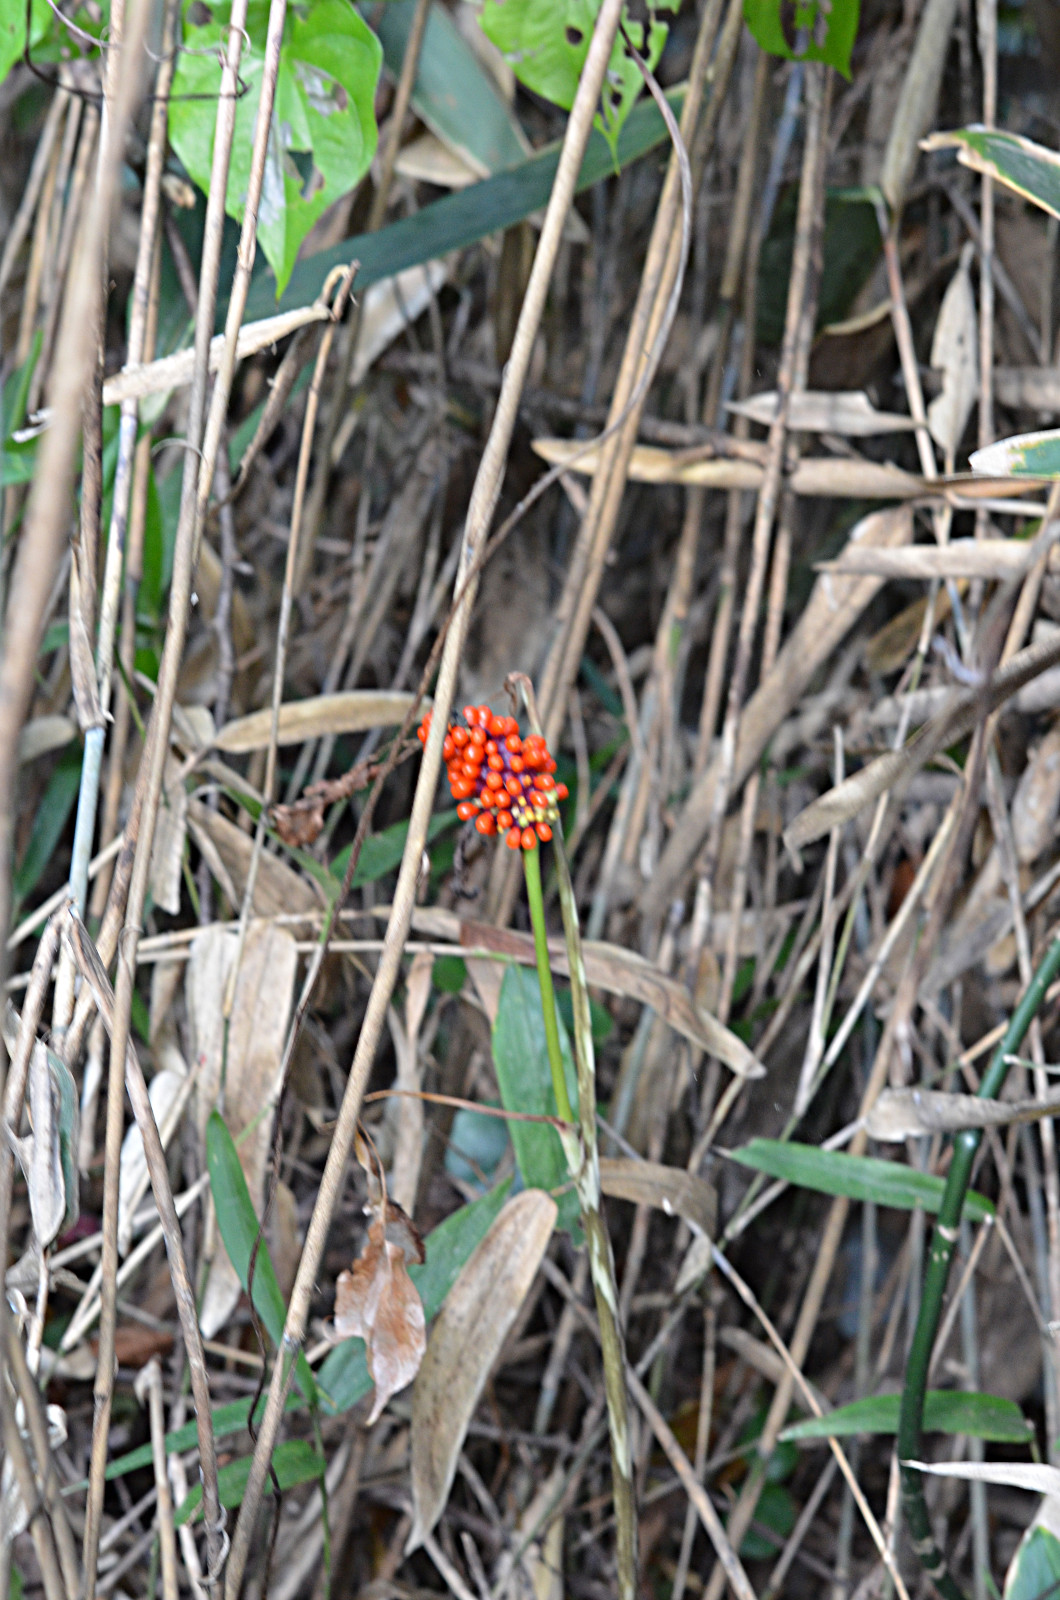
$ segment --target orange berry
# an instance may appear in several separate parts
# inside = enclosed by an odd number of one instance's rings
[[[469,735],[467,730],[458,726],[453,729],[452,736],[454,745],[458,748],[462,748],[467,745],[469,739]]]
[[[567,800],[569,793],[568,787],[562,783],[558,783],[555,789],[555,796],[558,801]]]
[[[519,849],[521,845],[521,830],[517,827],[512,827],[507,833],[505,842],[510,849]]]
[[[471,780],[463,777],[449,781],[454,799],[463,800],[471,796],[474,791],[474,785]]]
[[[493,816],[487,812],[482,812],[477,818],[475,824],[477,831],[486,836],[494,835],[497,825]]]
[[[463,762],[460,769],[463,775],[472,780],[476,780],[479,774],[479,763],[469,759]]]
[[[520,796],[522,792],[522,786],[520,781],[517,777],[511,776],[505,780],[505,788],[508,793],[516,797]]]
[[[501,829],[510,829],[513,824],[513,819],[511,811],[506,809],[502,809],[497,812],[496,818],[497,826]]]
[[[457,807],[457,814],[460,819],[465,821],[476,815],[479,809],[477,802],[470,800],[465,800],[460,802]]]
[[[471,728],[470,737],[470,743],[480,748],[486,744],[486,735],[484,730],[480,727]]]
[[[488,788],[495,791],[504,788],[503,780],[497,772],[489,771],[485,778],[485,783]]]
[[[451,734],[448,733],[443,743],[443,758],[448,762],[454,753],[455,748]]]
[[[511,732],[505,739],[505,747],[512,753],[518,753],[522,748],[522,741],[517,732]]]
[[[537,844],[537,836],[532,826],[527,826],[522,831],[520,837],[520,843],[523,850],[530,850],[536,848]]]
[[[524,758],[520,755],[513,755],[510,759],[509,765],[513,773],[518,774],[524,770],[525,764]]]
[[[492,754],[487,757],[487,764],[491,771],[501,773],[504,769],[504,762],[501,756],[497,754]]]
[[[552,829],[546,822],[539,822],[535,824],[535,830],[539,839],[543,842],[548,842],[552,837]]]
[[[553,778],[547,773],[539,776],[536,781],[536,787],[542,791],[547,791],[555,788],[555,783]]]

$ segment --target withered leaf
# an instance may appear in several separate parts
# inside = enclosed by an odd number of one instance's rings
[[[418,1373],[426,1348],[425,1317],[422,1302],[407,1273],[404,1243],[392,1243],[381,1220],[372,1219],[365,1248],[351,1270],[342,1272],[337,1280],[334,1323],[337,1338],[360,1337],[365,1339],[367,1366],[377,1389],[368,1425],[374,1424],[391,1396],[406,1386]]]

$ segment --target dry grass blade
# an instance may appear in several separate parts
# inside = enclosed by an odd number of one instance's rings
[[[586,940],[583,949],[587,982],[593,987],[634,999],[650,1007],[677,1032],[723,1062],[738,1077],[752,1079],[764,1076],[765,1068],[743,1041],[694,999],[683,984],[661,971],[658,966],[624,947]],[[446,912],[418,912],[417,922],[424,931],[452,938],[467,948],[492,951],[533,966],[535,958],[532,938],[487,924],[461,920]],[[557,974],[569,975],[569,959],[562,941],[548,942],[552,967]]]
[[[1052,638],[1026,647],[998,670],[982,688],[955,692],[951,708],[927,724],[904,749],[886,753],[804,809],[785,831],[785,843],[795,851],[849,820],[870,803],[889,790],[899,795],[917,771],[944,749],[969,733],[977,722],[998,709],[1004,702],[1036,677],[1060,663],[1060,639]]]
[[[536,1274],[556,1220],[557,1208],[552,1198],[540,1190],[528,1190],[508,1201],[462,1270],[433,1328],[413,1391],[411,1452],[414,1519],[406,1550],[417,1549],[434,1528],[446,1504],[468,1424],[500,1349]]]
[[[732,784],[734,791],[745,781],[783,720],[790,713],[813,678],[877,594],[883,580],[873,579],[840,583],[829,577],[818,580],[800,617],[778,655],[773,668],[746,703],[741,716],[733,763]],[[646,887],[643,904],[647,916],[660,917],[665,911],[682,877],[697,855],[709,830],[721,765],[720,756],[715,756],[684,804],[651,882]],[[846,548],[903,546],[912,539],[913,517],[908,507],[898,507],[864,517],[855,527]]]

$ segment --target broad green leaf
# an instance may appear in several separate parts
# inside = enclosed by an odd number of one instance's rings
[[[211,1189],[223,1243],[245,1291],[248,1284],[250,1256],[258,1236],[259,1224],[234,1141],[220,1114],[215,1109],[207,1121],[206,1150]],[[266,1242],[261,1238],[255,1259],[253,1283],[253,1302],[274,1344],[279,1346],[286,1317],[286,1306],[278,1284]],[[300,1351],[296,1363],[296,1378],[304,1396],[311,1406],[317,1405],[316,1383],[305,1356]]]
[[[1054,479],[1060,477],[1060,429],[1013,436],[1000,440],[973,453],[969,458],[973,471],[998,476],[1030,477],[1037,479]]]
[[[353,236],[297,265],[277,308],[270,280],[258,275],[248,298],[245,320],[250,321],[282,310],[304,306],[315,300],[331,268],[357,258],[359,265],[355,287],[358,292],[395,273],[467,247],[519,223],[547,204],[559,159],[560,146],[557,142],[512,168],[437,201],[373,234]],[[664,143],[668,135],[659,109],[649,99],[636,107],[620,132],[614,157],[605,138],[595,130],[590,138],[577,183],[579,194]],[[684,92],[675,89],[666,96],[675,114],[679,116]]]
[[[509,1110],[556,1117],[557,1113],[544,1028],[541,991],[536,970],[509,964],[505,971],[492,1038],[494,1062],[503,1106]],[[546,1124],[511,1120],[508,1129],[525,1186],[552,1192],[569,1182],[568,1169],[558,1132]],[[573,1106],[577,1105],[576,1069],[567,1033],[559,1019],[560,1040],[568,1092]],[[579,1214],[577,1195],[570,1190],[559,1197],[559,1227],[575,1230]]]
[[[373,102],[381,63],[381,45],[348,0],[316,0],[301,12],[290,8],[284,35],[258,224],[258,240],[277,278],[277,295],[287,286],[302,240],[327,206],[354,187],[367,170],[378,142]],[[211,5],[212,21],[200,26],[188,25],[188,14],[199,9],[198,0],[185,5],[184,51],[178,58],[170,110],[170,139],[191,178],[205,191],[210,179],[216,101],[221,73],[218,52],[227,38],[230,4]],[[248,43],[244,45],[239,75],[248,88],[238,101],[226,210],[241,223],[249,181],[254,124],[261,91],[268,10],[264,0],[252,0],[247,18]]]
[[[1014,1402],[994,1395],[971,1392],[933,1390],[926,1393],[923,1427],[926,1432],[972,1436],[999,1443],[1024,1444],[1034,1437],[1034,1428]],[[896,1393],[864,1398],[840,1407],[822,1418],[809,1418],[788,1426],[780,1436],[783,1441],[823,1440],[830,1436],[843,1437],[861,1434],[897,1434],[901,1395]]]
[[[975,126],[958,130],[933,133],[922,142],[922,148],[929,150],[957,149],[959,162],[978,172],[990,176],[1053,215],[1060,218],[1060,154],[1017,134]]]
[[[422,1265],[411,1265],[409,1274],[421,1298],[428,1321],[436,1315],[465,1262],[485,1235],[509,1194],[510,1180],[499,1185],[488,1194],[464,1206],[440,1223],[425,1239],[426,1259]],[[367,1370],[363,1342],[359,1337],[341,1341],[327,1356],[319,1369],[318,1378],[323,1413],[336,1414],[346,1411],[371,1390],[372,1382]]]
[[[0,0],[0,83],[4,80],[15,63],[23,56],[26,42],[26,0]],[[31,49],[39,46],[48,34],[53,22],[53,14],[46,0],[32,0],[31,13]]]
[[[1035,1526],[1024,1536],[1006,1583],[1004,1600],[1041,1600],[1060,1591],[1060,1541],[1047,1527]]]
[[[820,1192],[899,1209],[921,1208],[930,1213],[938,1213],[945,1185],[941,1177],[917,1171],[899,1163],[799,1144],[759,1138],[730,1154],[735,1161],[773,1177]],[[982,1221],[994,1214],[994,1204],[977,1192],[969,1189],[962,1212],[969,1221]]]
[[[324,1456],[318,1453],[308,1441],[295,1439],[279,1443],[273,1454],[271,1464],[281,1489],[286,1490],[314,1480],[322,1481],[327,1464]],[[242,1503],[253,1457],[247,1456],[228,1463],[218,1470],[218,1487],[220,1502],[225,1508],[234,1508]],[[202,1504],[202,1484],[197,1484],[190,1491],[174,1515],[174,1524],[179,1527],[190,1521]]]
[[[484,1191],[488,1187],[509,1145],[507,1122],[501,1118],[462,1107],[454,1116],[444,1160],[445,1171],[459,1182]]]
[[[402,857],[408,830],[408,821],[401,821],[365,840],[352,880],[353,888],[373,882],[399,866]],[[456,809],[433,814],[428,825],[428,843],[453,826],[458,820]],[[341,882],[344,876],[349,859],[351,846],[346,846],[330,864],[330,873]]]
[[[850,77],[850,58],[858,27],[860,0],[794,0],[744,0],[744,17],[751,32],[762,48],[769,53],[786,59],[820,61],[832,65],[846,77]]]
[[[486,70],[444,7],[435,3],[429,11],[412,97],[413,109],[428,128],[452,148],[456,149],[482,178],[521,163],[528,149],[514,116],[499,91],[493,76]],[[389,0],[372,18],[382,44],[385,67],[394,78],[399,76],[416,8],[416,0]],[[474,106],[474,116],[467,115],[467,107]]]
[[[592,38],[601,0],[485,0],[479,17],[484,33],[504,54],[520,83],[567,110],[572,106]],[[594,122],[614,148],[618,133],[644,88],[640,67],[626,49],[621,29],[611,52],[602,98],[602,109]],[[648,0],[648,22],[634,21],[625,7],[621,27],[651,70],[657,64],[668,34],[668,25],[657,18],[657,10],[677,10],[677,0]]]
[[[243,1432],[247,1429],[251,1403],[251,1396],[219,1406],[210,1412],[214,1438],[218,1440]],[[105,1477],[109,1481],[152,1465],[153,1457],[151,1444],[147,1443],[118,1457],[107,1466]],[[193,1420],[165,1435],[165,1448],[168,1454],[196,1449],[198,1441],[197,1423]],[[290,1411],[304,1408],[304,1402],[295,1394],[288,1398],[286,1410]],[[257,1408],[254,1421],[259,1425],[264,1412],[267,1396],[263,1394]],[[75,1486],[78,1490],[87,1487],[87,1479]]]

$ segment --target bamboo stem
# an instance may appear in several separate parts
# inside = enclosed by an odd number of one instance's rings
[[[947,1570],[945,1559],[935,1546],[924,1494],[922,1474],[908,1463],[920,1458],[924,1404],[931,1358],[952,1257],[959,1235],[960,1216],[983,1130],[965,1130],[954,1139],[953,1154],[928,1260],[917,1323],[906,1366],[897,1437],[897,1453],[901,1465],[902,1501],[913,1544],[924,1571],[946,1600],[965,1600],[961,1590]],[[992,1056],[978,1092],[981,1098],[997,1098],[1004,1083],[1011,1055],[1017,1052],[1045,998],[1048,987],[1060,971],[1060,935],[1055,936]]]

